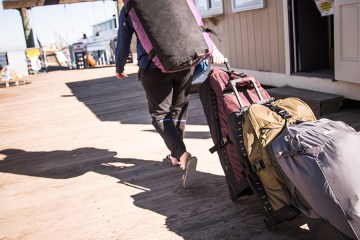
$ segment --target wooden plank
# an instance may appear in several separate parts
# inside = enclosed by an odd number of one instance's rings
[[[250,67],[250,59],[249,54],[250,56],[249,49],[248,28],[246,14],[246,12],[240,12],[239,15],[240,13],[241,32],[242,51],[243,59],[243,68],[245,69],[249,69]]]
[[[241,29],[241,25],[240,14],[238,13],[234,13],[234,28],[236,45],[237,52],[236,50],[237,60],[237,64],[233,66],[235,66],[238,68],[244,68],[244,62],[243,57],[244,59],[243,53],[243,49]]]
[[[278,99],[281,99],[289,97],[296,97],[301,99],[307,103],[312,109],[317,117],[336,112],[338,112],[342,104],[343,97],[338,95],[325,93],[314,91],[296,88],[285,86],[286,87],[271,88],[267,90],[270,96],[274,97]]]
[[[277,5],[277,21],[278,39],[279,59],[279,71],[280,73],[284,73],[286,72],[285,54],[285,43],[284,22],[283,7],[284,1],[280,0],[278,0],[276,1]]]
[[[12,86],[17,86],[22,85],[29,84],[32,82],[28,80],[24,80],[20,79],[18,80],[14,80],[4,81],[0,81],[0,88],[2,88],[7,87],[5,88]]]
[[[263,48],[262,46],[263,52],[263,63],[264,69],[262,70],[266,71],[271,72],[271,57],[270,32],[269,13],[269,9],[267,8],[262,10],[261,11],[261,22],[262,30],[261,28],[262,34],[262,42]]]
[[[269,10],[269,17],[270,37],[270,44],[271,64],[271,72],[276,72],[276,73],[280,72],[279,59],[279,48],[278,41],[279,41],[278,37],[277,14],[277,0],[272,0],[274,1],[267,1],[267,6]]]
[[[220,35],[222,39],[221,44],[222,54],[227,57],[230,61],[233,61],[232,57],[231,48],[232,48],[231,35],[229,29],[229,21],[231,21],[231,17],[228,11],[228,4],[224,3],[224,12],[225,17],[220,21],[218,23],[220,29],[221,35]]]
[[[324,116],[324,117],[337,121],[342,121],[348,124],[353,127],[356,131],[360,132],[360,102],[352,100],[346,99],[344,99],[341,106],[340,111],[334,113],[330,113]]]
[[[256,55],[257,51],[255,41],[256,41],[255,37],[254,26],[254,16],[253,12],[255,11],[246,11],[247,26],[248,32],[247,30],[248,38],[249,57],[250,64],[249,67],[250,70],[256,70]]]
[[[263,10],[256,10],[253,12],[254,16],[254,31],[255,39],[256,59],[256,65],[255,69],[259,71],[264,71],[264,58],[263,53],[264,55],[263,42],[262,24],[261,19],[261,11]]]
[[[224,4],[225,8],[227,11],[226,15],[229,38],[230,56],[230,61],[232,65],[236,66],[238,65],[237,62],[237,46],[235,32],[238,30],[236,29],[235,28],[235,17],[231,10],[231,2],[229,1],[225,1]]]

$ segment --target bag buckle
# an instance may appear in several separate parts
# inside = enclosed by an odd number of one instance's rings
[[[265,168],[266,167],[264,162],[265,161],[262,160],[258,161],[252,164],[252,165],[256,171],[259,171]]]
[[[230,140],[226,137],[224,137],[220,139],[213,147],[209,149],[210,153],[213,153],[223,148],[226,144],[230,142]]]
[[[291,117],[291,114],[287,111],[283,109],[278,112],[278,113],[282,118],[286,120],[287,119]]]

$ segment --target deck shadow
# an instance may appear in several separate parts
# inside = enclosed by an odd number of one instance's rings
[[[120,80],[115,77],[110,77],[66,83],[66,84],[71,90],[73,94],[79,101],[84,103],[101,121],[115,121],[120,122],[123,124],[151,124],[151,118],[148,109],[148,105],[145,93],[137,77],[137,74],[129,74],[128,78]],[[198,93],[193,93],[190,98],[188,124],[201,125],[207,125],[206,121],[202,108],[199,116],[198,104],[199,100],[195,95]],[[69,97],[64,95],[63,97]]]
[[[300,228],[307,219],[301,218],[278,225],[273,231],[268,231],[263,224],[263,217],[260,206],[254,196],[244,196],[240,202],[235,204],[230,200],[228,190],[223,176],[202,172],[197,172],[197,181],[190,189],[183,189],[180,181],[182,174],[181,168],[171,167],[159,161],[125,158],[117,158],[115,152],[104,149],[88,148],[79,148],[71,151],[29,152],[19,149],[8,149],[0,151],[5,157],[0,163],[0,172],[55,179],[67,179],[77,177],[91,171],[100,174],[116,178],[120,184],[144,190],[140,193],[131,196],[134,200],[134,205],[140,208],[149,210],[162,215],[166,217],[166,225],[169,230],[186,239],[280,239],[314,239],[319,230],[311,231]]]
[[[190,139],[207,139],[211,138],[210,132],[198,131],[185,131],[185,138]],[[156,130],[145,130],[143,131],[157,133]]]

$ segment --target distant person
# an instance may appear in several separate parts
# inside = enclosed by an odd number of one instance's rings
[[[94,58],[92,53],[89,53],[87,56],[87,61],[89,66],[92,67],[96,66],[96,60]]]
[[[4,69],[0,63],[0,80],[3,80],[3,69]]]
[[[182,183],[185,188],[191,185],[196,168],[197,162],[197,158],[188,151],[183,140],[184,138],[185,128],[188,111],[188,107],[191,85],[193,76],[194,68],[187,69],[182,71],[170,73],[164,73],[152,63],[148,65],[148,58],[147,54],[139,40],[137,40],[137,51],[139,71],[139,78],[146,93],[150,115],[151,115],[153,125],[164,141],[170,153],[165,159],[173,166],[181,166],[184,171]],[[122,8],[119,19],[118,39],[116,51],[116,76],[120,79],[127,77],[124,69],[129,53],[131,38],[135,32],[131,20],[127,17],[125,8]],[[224,63],[224,57],[217,49],[214,44],[214,51],[212,55],[213,63],[218,64]],[[146,68],[146,74],[143,73]]]

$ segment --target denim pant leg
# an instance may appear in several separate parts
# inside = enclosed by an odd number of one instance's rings
[[[190,91],[192,74],[191,70],[188,70],[175,73],[163,73],[157,69],[148,69],[144,75],[144,69],[140,69],[139,75],[147,97],[149,110],[152,118],[152,122],[155,128],[162,138],[173,156],[179,159],[182,154],[187,151],[183,139],[184,130],[188,108],[188,104]]]
[[[187,76],[182,75],[178,75],[174,76],[173,83],[173,92],[172,113],[172,118],[180,136],[184,138],[186,122],[187,120],[189,100],[192,80],[192,77],[193,71],[189,72]],[[190,80],[186,79],[190,78]]]

